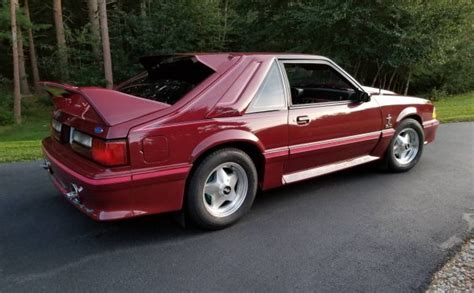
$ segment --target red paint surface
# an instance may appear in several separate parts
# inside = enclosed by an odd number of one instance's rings
[[[213,149],[229,146],[245,149],[252,149],[259,154],[260,186],[264,189],[277,187],[283,184],[283,175],[367,155],[382,157],[400,120],[409,117],[419,120],[425,129],[425,141],[430,142],[434,139],[438,122],[432,119],[433,104],[426,100],[392,94],[383,96],[373,95],[370,102],[346,102],[293,108],[277,111],[245,114],[246,110],[272,63],[277,59],[329,60],[321,56],[281,54],[240,54],[193,54],[216,72],[172,106],[166,105],[123,94],[116,91],[96,88],[80,88],[58,85],[50,85],[66,89],[79,95],[70,105],[74,110],[64,110],[68,105],[59,105],[59,109],[54,113],[56,119],[62,123],[102,139],[126,139],[128,143],[128,165],[117,167],[104,167],[81,156],[72,150],[68,144],[62,144],[51,138],[46,138],[43,142],[44,155],[51,161],[53,182],[63,194],[68,192],[72,183],[82,186],[84,190],[80,194],[82,205],[95,211],[87,214],[96,220],[109,220],[163,212],[176,211],[182,208],[186,180],[196,160]],[[307,115],[311,122],[304,126],[296,124],[296,116]],[[89,104],[91,116],[87,120],[83,114]],[[386,129],[386,118],[390,114],[392,126]],[[105,130],[101,133],[93,132],[98,125]],[[347,76],[357,86],[361,86],[354,80]]]

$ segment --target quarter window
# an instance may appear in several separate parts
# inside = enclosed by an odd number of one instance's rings
[[[278,110],[286,107],[285,98],[285,93],[284,89],[281,75],[278,66],[276,62],[274,62],[271,67],[258,91],[253,100],[249,108],[249,113],[256,112],[269,111],[274,110]]]
[[[296,64],[294,63],[284,63],[285,69],[291,90],[292,104],[297,105],[319,103],[340,101],[351,100],[356,92],[355,88],[347,81],[340,74],[327,64],[307,63]]]

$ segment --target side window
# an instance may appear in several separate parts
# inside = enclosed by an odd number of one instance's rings
[[[284,89],[281,75],[278,66],[276,62],[274,62],[257,92],[251,103],[249,107],[248,113],[274,110],[278,110],[286,107],[285,98],[285,93]]]
[[[329,102],[351,100],[356,92],[354,87],[342,76],[330,66],[325,64],[307,63],[303,63],[299,64],[295,63],[284,63],[291,91],[292,103],[294,105],[308,104]]]

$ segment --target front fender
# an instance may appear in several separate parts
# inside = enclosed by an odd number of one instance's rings
[[[402,110],[399,114],[396,120],[397,123],[404,119],[405,118],[409,116],[417,115],[420,116],[416,107],[411,106]]]
[[[208,150],[220,145],[225,145],[225,144],[242,142],[249,143],[255,146],[263,153],[265,149],[261,141],[252,133],[247,131],[235,129],[230,129],[228,130],[224,130],[217,133],[213,134],[206,138],[197,145],[194,149],[192,153],[190,158],[190,162],[194,162],[197,158]]]

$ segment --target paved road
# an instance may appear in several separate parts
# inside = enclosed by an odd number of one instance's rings
[[[412,172],[401,174],[380,173],[368,165],[275,190],[259,195],[251,212],[245,219],[229,229],[212,233],[180,228],[170,216],[156,216],[114,223],[96,223],[84,216],[60,197],[36,162],[0,165],[0,291],[116,291],[182,290],[207,291],[398,291],[414,290],[425,284],[436,267],[448,254],[449,249],[474,226],[474,123],[441,125],[436,143],[426,147],[422,160]]]

